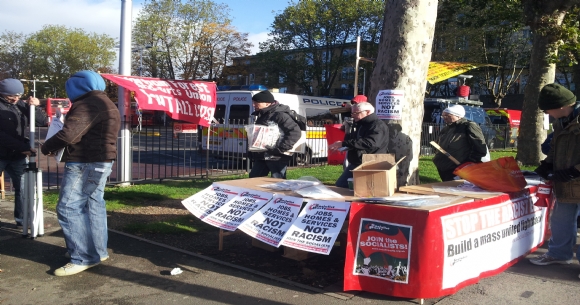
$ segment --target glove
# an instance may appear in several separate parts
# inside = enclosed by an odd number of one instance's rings
[[[562,182],[567,182],[577,178],[580,177],[580,171],[579,171],[573,166],[566,169],[555,171],[552,179],[553,181]]]
[[[544,161],[540,161],[540,166],[535,169],[534,172],[535,172],[541,177],[546,180],[550,180],[552,179],[548,177],[552,174],[553,169],[553,165],[552,163],[548,163]]]

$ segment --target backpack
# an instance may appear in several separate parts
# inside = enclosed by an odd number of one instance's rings
[[[306,131],[307,123],[307,119],[303,116],[299,114],[293,110],[291,110],[290,115],[295,122],[296,122],[299,127],[301,131]]]

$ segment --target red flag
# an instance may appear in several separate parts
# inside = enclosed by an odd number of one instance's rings
[[[139,109],[148,110],[156,110],[165,111],[172,119],[185,121],[200,125],[205,127],[209,126],[215,112],[217,87],[215,83],[211,82],[188,80],[168,80],[153,78],[107,74],[101,74],[102,77],[109,80],[126,89],[135,93],[135,98],[138,104]]]

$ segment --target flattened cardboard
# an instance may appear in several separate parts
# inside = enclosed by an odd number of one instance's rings
[[[476,199],[477,200],[489,199],[490,198],[497,197],[497,195],[492,195],[484,193],[478,194],[472,192],[450,191],[435,191],[432,187],[446,187],[453,188],[458,186],[464,183],[464,180],[453,180],[455,181],[450,181],[418,185],[406,186],[400,188],[398,191],[413,194],[423,194],[427,195],[436,194],[441,194],[459,196]]]

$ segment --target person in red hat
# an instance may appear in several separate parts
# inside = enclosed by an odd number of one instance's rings
[[[366,96],[364,95],[356,95],[351,101],[351,105],[352,105],[364,102],[368,102],[368,100]]]

